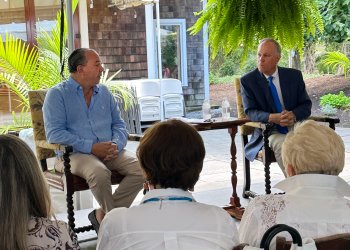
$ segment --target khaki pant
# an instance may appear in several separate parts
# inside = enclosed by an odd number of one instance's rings
[[[134,154],[126,150],[122,150],[118,155],[118,158],[105,162],[100,161],[97,157],[91,154],[84,154],[78,153],[70,155],[71,173],[86,179],[86,180],[95,198],[106,213],[117,207],[129,207],[143,186],[144,179],[138,162]],[[112,194],[111,179],[111,170],[116,170],[125,177],[119,185],[114,194]],[[54,168],[58,171],[63,172],[64,168],[62,160],[57,160]]]
[[[287,176],[284,165],[283,164],[281,153],[282,145],[286,136],[285,134],[275,133],[273,134],[271,134],[268,139],[269,139],[269,145],[272,150],[273,151],[277,162],[283,173],[286,178]]]

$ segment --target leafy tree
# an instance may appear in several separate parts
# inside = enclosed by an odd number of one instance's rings
[[[165,44],[162,49],[163,59],[163,63],[171,69],[173,69],[176,65],[176,57],[177,59],[176,50],[176,39],[175,34],[170,34],[168,35],[167,35],[165,40]]]
[[[350,0],[317,0],[320,10],[321,15],[324,21],[324,28],[323,37],[326,42],[334,42],[341,43],[345,41],[349,38],[350,34]]]
[[[317,28],[323,30],[323,23],[315,0],[273,0],[267,1],[259,0],[208,0],[206,9],[196,14],[200,16],[195,24],[190,28],[191,34],[196,34],[201,30],[206,22],[208,22],[209,40],[211,47],[211,51],[213,58],[222,48],[226,55],[235,50],[241,46],[243,47],[243,59],[247,56],[249,48],[253,48],[260,38],[271,37],[278,39],[283,47],[289,49],[296,48],[301,54],[304,43],[304,34],[315,34]]]
[[[348,18],[350,13],[350,0],[317,0],[317,1],[324,24],[324,29],[323,33],[317,32],[315,36],[311,35],[309,36],[305,36],[305,44],[304,51],[305,61],[304,67],[305,72],[310,73],[314,71],[316,63],[316,59],[315,55],[316,49],[316,44],[321,41],[327,42],[326,51],[335,51],[339,50],[345,52],[344,47],[341,43],[345,42],[349,38],[350,32],[350,19]],[[325,65],[316,65],[320,69]]]
[[[316,63],[316,55],[315,57],[316,51],[316,45],[318,41],[318,35],[316,35],[316,39],[314,36],[310,35],[311,36],[305,37],[304,44],[304,72],[310,74],[311,74],[315,71]]]

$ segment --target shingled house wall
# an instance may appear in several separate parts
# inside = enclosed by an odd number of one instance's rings
[[[143,6],[121,10],[114,7],[110,8],[107,7],[106,1],[94,1],[94,8],[88,8],[88,17],[89,39],[90,47],[98,51],[105,65],[112,73],[122,68],[122,72],[116,77],[120,79],[139,79],[148,77],[147,68],[146,29],[145,24],[145,10]],[[201,31],[197,36],[192,36],[187,31],[187,58],[188,80],[188,86],[184,87],[184,94],[186,107],[198,106],[202,104],[204,97],[204,70],[203,47],[203,36]],[[197,19],[193,13],[202,10],[202,2],[199,0],[168,0],[166,1],[160,1],[160,15],[161,19],[182,18],[186,19],[186,28],[191,27]],[[156,14],[154,7],[154,19]],[[136,11],[137,17],[133,17]]]

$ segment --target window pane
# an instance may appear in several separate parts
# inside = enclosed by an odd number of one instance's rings
[[[36,30],[39,36],[41,31],[44,31],[49,32],[53,29],[55,24],[54,20],[56,20],[57,14],[57,13],[60,9],[60,1],[58,0],[34,0],[35,6],[36,26]]]
[[[5,41],[6,33],[11,33],[16,37],[21,39],[27,42],[26,26],[25,21],[24,0],[9,0],[5,1],[1,0],[0,3],[0,35],[2,36],[2,40]]]
[[[161,25],[161,42],[162,62],[163,78],[173,78],[178,79],[182,82],[181,75],[181,57],[180,34],[180,25]]]

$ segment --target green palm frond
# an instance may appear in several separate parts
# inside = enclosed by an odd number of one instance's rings
[[[347,73],[350,72],[350,59],[344,54],[340,52],[334,51],[332,52],[327,52],[323,58],[321,62],[323,65],[331,67],[333,69],[342,68],[344,72],[345,77],[347,77]]]
[[[12,111],[13,123],[11,123],[13,124],[0,126],[0,134],[6,134],[10,132],[11,131],[19,131],[19,130],[32,127],[32,124],[30,115],[26,109],[25,108],[18,114]]]
[[[127,110],[132,107],[133,107],[136,102],[136,99],[132,91],[132,88],[127,83],[115,82],[112,81],[107,84],[106,84],[110,91],[115,95],[122,100],[123,100],[124,105],[124,109]]]
[[[57,14],[57,18],[54,29],[49,33],[43,30],[38,30],[38,34],[37,38],[38,46],[31,47],[25,42],[14,37],[13,35],[6,33],[5,43],[0,43],[0,82],[5,83],[18,97],[21,103],[22,111],[19,115],[13,114],[13,124],[0,128],[0,133],[17,128],[31,127],[31,121],[30,116],[28,113],[29,109],[28,92],[30,90],[49,88],[61,81],[60,70],[61,69],[59,57],[60,45],[60,26],[61,14],[59,10]],[[67,59],[68,51],[65,47],[68,27],[66,19],[63,37],[64,55]],[[78,0],[73,0],[72,5],[74,11],[78,3]],[[68,70],[66,66],[64,73],[65,76],[68,76]],[[0,35],[2,41],[3,39]]]
[[[11,75],[5,72],[2,74],[0,74],[0,81],[5,82],[6,82],[7,86],[17,95],[20,101],[20,106],[22,106],[22,108],[29,108],[28,93],[29,88],[27,84],[15,74],[13,74]]]
[[[61,11],[58,11],[56,16],[55,25],[53,29],[49,33],[44,30],[39,30],[38,34],[36,40],[37,38],[38,47],[42,49],[51,51],[57,55],[59,56],[60,52],[60,42],[61,20]],[[67,18],[65,18],[64,21],[63,45],[64,48],[66,48],[66,41],[68,29],[68,25]],[[80,0],[73,0],[72,2],[72,6],[73,14],[75,10],[79,1]],[[64,16],[66,17],[67,16],[66,11],[64,11]],[[65,55],[67,58],[68,51],[66,51]]]
[[[101,77],[101,83],[105,84],[112,93],[113,94],[123,101],[124,105],[124,109],[127,110],[132,107],[133,107],[136,102],[136,99],[132,89],[127,83],[117,82],[119,81],[113,81],[113,80],[121,71],[121,69],[119,70],[107,79],[108,74],[110,69],[106,69],[103,73]]]
[[[34,76],[33,81],[37,83],[38,84],[31,89],[43,89],[50,88],[55,85],[62,81],[62,78],[60,74],[61,67],[59,55],[49,50],[39,48],[40,56],[38,60],[38,68],[37,70],[41,73]],[[64,69],[64,76],[67,78],[69,74],[68,69],[66,66]],[[67,52],[68,54],[66,47],[64,50],[66,54]]]
[[[35,73],[37,65],[36,61],[37,62],[39,55],[35,48],[30,48],[30,46],[23,41],[7,33],[6,36],[5,43],[0,43],[0,74],[6,73],[11,75],[15,74],[17,78],[28,83]],[[2,39],[1,34],[0,39]]]
[[[37,40],[38,46],[42,49],[48,50],[58,55],[60,54],[60,26],[61,14],[59,11],[57,14],[57,18],[55,21],[55,25],[53,29],[52,29],[49,34],[47,31],[39,29],[38,35],[37,36]],[[67,20],[65,20],[64,25],[64,31],[63,38],[67,38],[67,26],[68,28]],[[63,42],[63,47],[66,47],[66,39],[64,39]]]

